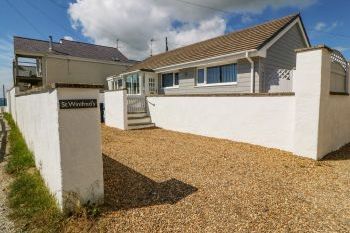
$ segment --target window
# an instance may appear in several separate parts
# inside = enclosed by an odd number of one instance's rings
[[[123,80],[122,79],[118,79],[117,83],[118,87],[118,89],[122,89],[123,85]]]
[[[173,85],[173,73],[168,73],[166,74],[162,74],[162,85],[163,89],[165,87],[172,87]]]
[[[197,83],[201,84],[204,83],[204,69],[198,69],[197,72]]]
[[[176,86],[180,85],[179,84],[179,73],[175,73],[174,76],[175,76],[174,79],[175,77],[174,84]]]
[[[179,73],[166,73],[161,75],[162,87],[162,88],[166,88],[175,87],[179,85]]]
[[[128,76],[127,76],[126,80],[127,94],[138,94],[140,93],[139,84],[139,78],[138,74],[133,74]]]
[[[228,83],[232,83],[237,81],[237,77],[236,64],[230,64],[226,65],[211,67],[207,67],[206,69],[202,68],[197,70],[197,84],[213,84]]]

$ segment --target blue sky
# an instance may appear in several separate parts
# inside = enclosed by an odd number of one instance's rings
[[[313,45],[324,44],[340,49],[350,60],[350,35],[349,26],[345,23],[350,22],[350,2],[346,0],[310,0],[306,1],[274,0],[248,1],[234,0],[230,1],[190,0],[108,0],[81,0],[77,2],[68,0],[0,0],[0,84],[4,84],[9,88],[12,84],[12,77],[11,62],[13,57],[12,38],[15,35],[46,40],[50,34],[56,40],[65,37],[70,37],[75,40],[114,46],[118,37],[120,49],[127,57],[139,59],[146,57],[149,49],[149,39],[154,38],[154,51],[163,51],[163,36],[169,36],[170,48],[173,48],[249,26],[297,12],[301,12],[308,34]],[[143,12],[148,9],[152,13]]]

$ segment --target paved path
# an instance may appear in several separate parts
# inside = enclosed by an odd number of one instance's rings
[[[1,145],[0,150],[0,232],[3,233],[9,233],[16,232],[14,225],[14,223],[7,217],[9,213],[9,210],[6,204],[6,197],[8,189],[8,185],[9,185],[12,179],[12,177],[7,174],[6,175],[5,168],[8,148],[6,147],[7,141],[7,132],[8,128],[3,119],[2,113],[0,116],[0,123],[1,127],[0,140]]]

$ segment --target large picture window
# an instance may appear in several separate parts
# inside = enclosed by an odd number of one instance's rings
[[[162,88],[166,88],[177,87],[179,84],[179,73],[165,73],[161,75],[161,80]]]
[[[235,83],[237,80],[237,73],[236,64],[229,64],[227,65],[217,66],[213,67],[201,68],[197,70],[197,84],[202,85],[200,84],[204,85],[206,84],[211,85],[229,83]]]

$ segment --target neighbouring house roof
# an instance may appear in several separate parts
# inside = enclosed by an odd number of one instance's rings
[[[130,63],[134,63],[136,62],[128,60],[117,48],[103,46],[80,42],[61,39],[59,43],[55,42],[52,43],[52,51],[49,51],[49,41],[41,40],[20,37],[14,36],[14,47],[15,53],[21,52],[32,53],[40,53],[47,54],[49,53],[57,55],[63,55],[91,59],[107,61],[117,61]]]
[[[294,14],[289,16],[288,16],[251,27],[221,36],[197,43],[176,49],[150,57],[139,63],[129,68],[127,72],[145,69],[155,69],[182,63],[196,61],[233,53],[247,51],[256,49],[259,50],[276,37],[284,29],[295,20],[301,16],[298,14]],[[309,40],[306,35],[307,43],[310,44]]]

